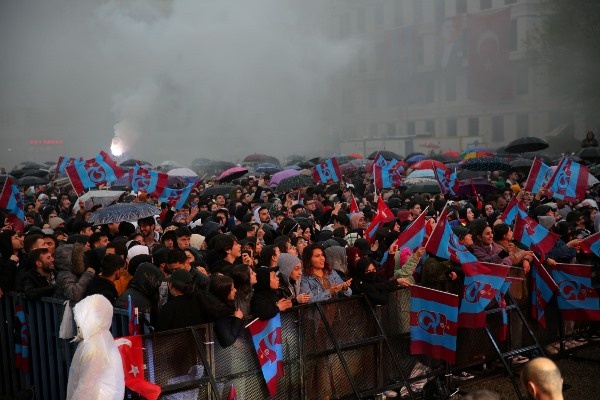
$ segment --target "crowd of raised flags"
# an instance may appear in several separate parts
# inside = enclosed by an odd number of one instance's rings
[[[508,276],[510,266],[481,262],[461,243],[452,229],[446,205],[437,216],[437,222],[431,230],[427,220],[434,210],[427,208],[400,233],[395,243],[401,248],[409,248],[412,252],[423,246],[429,255],[452,261],[460,266],[465,276],[461,296],[414,285],[411,289],[410,320],[411,350],[412,354],[425,354],[452,364],[456,362],[456,341],[459,328],[484,328],[486,324],[485,310],[494,303],[503,310],[506,304],[504,297],[512,281]],[[557,263],[548,271],[544,265],[545,256],[557,243],[559,236],[533,219],[527,207],[516,195],[511,198],[500,217],[506,224],[514,224],[514,238],[537,254],[531,269],[531,314],[542,326],[546,326],[546,307],[553,297],[557,296],[559,308],[564,318],[570,320],[600,320],[600,304],[598,294],[591,284],[592,266],[586,265]],[[185,204],[195,184],[174,188],[168,186],[166,173],[137,165],[128,171],[123,171],[107,153],[101,152],[91,159],[60,157],[56,173],[66,173],[78,196],[86,190],[109,186],[125,174],[129,174],[132,190],[145,193],[157,200],[179,209]],[[587,167],[565,156],[554,169],[536,158],[521,190],[533,192],[545,191],[546,196],[570,202],[577,202],[586,198]],[[254,322],[249,327],[270,394],[275,395],[277,378],[282,375],[281,323],[278,315],[271,320]],[[373,162],[371,171],[376,191],[397,188],[403,180],[407,165],[397,159],[387,160],[379,154]],[[23,199],[18,187],[8,178],[0,195],[0,207],[9,211],[8,221],[17,229],[23,229],[25,216]],[[382,194],[376,197],[376,211],[363,235],[370,242],[374,241],[378,230],[398,217],[385,202]],[[315,166],[313,176],[316,182],[323,185],[337,184],[344,179],[337,161],[334,157]],[[452,197],[457,195],[459,182],[456,172],[441,166],[431,164],[442,193]],[[582,240],[582,249],[600,257],[600,231]],[[135,375],[130,382],[132,386],[141,385],[153,398],[156,388],[144,384],[142,373],[142,381]],[[141,348],[141,344],[132,318],[131,348]],[[356,197],[352,196],[348,208],[349,213],[361,212]],[[504,329],[499,334],[499,340],[505,340],[507,312],[502,311]],[[477,208],[481,210],[482,202],[473,185],[473,198]],[[140,364],[139,355],[123,355],[133,363]]]

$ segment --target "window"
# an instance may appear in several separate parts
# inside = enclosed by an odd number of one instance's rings
[[[394,122],[390,122],[386,123],[386,134],[389,138],[390,137],[396,136],[396,123]]]
[[[426,79],[424,83],[423,90],[424,88],[424,103],[433,103],[435,98],[435,87],[434,80],[432,79]]]
[[[500,142],[504,140],[504,120],[503,116],[496,116],[492,118],[492,141],[495,142]]]
[[[375,82],[371,82],[368,87],[368,107],[371,109],[376,109],[377,107],[377,95],[378,90],[377,83]]]
[[[366,30],[366,11],[364,7],[360,7],[362,8],[358,8],[356,18],[356,29],[357,33],[365,34]]]
[[[456,0],[456,13],[458,14],[462,14],[467,13],[467,0]]]
[[[510,36],[509,49],[510,51],[514,51],[518,50],[518,24],[516,19],[512,19],[511,21],[510,30]]]
[[[490,9],[492,6],[492,0],[480,0],[480,9],[483,10]]]
[[[401,26],[402,24],[402,15],[403,1],[405,0],[397,0],[393,3],[394,11],[394,26]]]
[[[479,118],[477,117],[472,117],[468,119],[468,135],[471,136],[478,136],[479,134]]]
[[[517,137],[524,137],[529,136],[529,115],[527,114],[518,114],[516,118],[516,131]]]
[[[376,123],[372,123],[370,124],[369,125],[369,137],[374,138],[378,136],[378,124]]]
[[[423,21],[423,4],[422,0],[415,0],[413,1],[414,21],[418,23]]]
[[[425,123],[425,133],[426,133],[430,136],[434,136],[435,134],[435,121],[433,120],[426,120]]]
[[[448,137],[456,137],[457,135],[457,120],[455,119],[448,119],[446,122],[446,132]]]
[[[415,136],[416,131],[415,126],[415,122],[413,121],[409,121],[407,124],[407,135],[411,136]]]
[[[515,87],[516,85],[516,95],[527,95],[529,92],[529,78],[528,74],[529,72],[528,67],[526,63],[522,63],[517,65],[516,72]]]
[[[382,2],[381,1],[377,1],[374,5],[373,11],[374,15],[374,25],[376,29],[383,29],[384,27],[384,6]]]
[[[386,56],[384,42],[380,42],[375,44],[374,49],[374,59],[375,57],[374,63],[376,71],[381,71],[384,69],[385,63],[385,56]]]
[[[445,83],[446,83],[445,88],[445,95],[446,101],[455,101],[456,99],[457,87],[456,78],[452,77],[447,77]]]
[[[340,17],[340,35],[342,39],[346,38],[350,35],[351,31],[351,27],[350,14],[346,13],[347,14],[342,14]]]

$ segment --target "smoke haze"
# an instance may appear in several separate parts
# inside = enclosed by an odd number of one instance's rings
[[[114,135],[121,139],[130,157],[156,162],[171,159],[186,163],[198,157],[236,161],[253,152],[272,154],[280,158],[293,153],[309,153],[321,148],[331,148],[336,138],[329,136],[327,118],[333,113],[330,86],[331,77],[350,63],[358,50],[356,44],[334,40],[323,28],[327,25],[327,2],[311,0],[202,1],[198,0],[146,1],[4,0],[0,6],[0,43],[4,57],[0,64],[0,109],[18,110],[22,120],[15,123],[16,128],[27,126],[27,132],[1,132],[10,146],[17,148],[12,142],[25,137],[62,138],[66,144],[51,150],[54,155],[90,157],[101,149],[108,150]],[[23,160],[23,154],[12,153],[14,163]]]

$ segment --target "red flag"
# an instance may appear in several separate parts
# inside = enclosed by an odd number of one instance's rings
[[[349,209],[349,213],[352,213],[359,212],[359,208],[358,206],[355,198],[353,194],[351,197]]]
[[[471,186],[473,194],[476,199],[476,208],[480,210],[484,207],[483,206],[481,199],[476,190],[474,183],[473,184],[473,179],[470,179]]]
[[[25,227],[24,224],[25,217],[24,208],[24,202],[18,187],[13,182],[10,177],[5,180],[4,187],[0,195],[0,208],[6,208],[10,213],[6,219],[6,223],[11,225],[15,231],[23,232]]]
[[[510,23],[511,8],[492,13],[468,14],[468,29],[469,35],[468,39],[469,71],[468,76],[469,84],[468,93],[471,100],[486,102],[506,100],[513,97],[513,87],[509,57]]]
[[[371,222],[368,227],[365,231],[365,238],[371,243],[377,230],[384,224],[394,219],[394,215],[387,205],[385,203],[382,197],[380,196],[377,202],[377,211]]]
[[[228,398],[228,400],[237,400],[237,396],[234,385],[232,384],[231,384],[229,393]]]
[[[141,336],[128,336],[115,339],[115,343],[117,346],[121,355],[123,368],[125,376],[125,383],[126,387],[150,400],[157,400],[161,393],[161,387],[151,382],[145,380],[144,371],[143,349]]]

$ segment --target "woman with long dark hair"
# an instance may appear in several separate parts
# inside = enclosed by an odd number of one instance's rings
[[[340,296],[352,296],[352,291],[350,287],[352,279],[345,281],[342,280],[336,271],[331,268],[326,262],[324,248],[320,245],[315,243],[311,243],[303,250],[302,259],[304,270],[301,280],[300,291],[303,293],[307,293],[311,294],[310,302],[315,302],[327,300]]]
[[[16,274],[20,263],[24,255],[23,251],[24,243],[23,235],[21,233],[11,230],[5,230],[0,233],[0,298],[6,293],[14,289]]]
[[[225,267],[222,272],[223,274],[232,278],[233,280],[236,291],[235,300],[234,298],[235,307],[240,309],[244,315],[250,314],[250,304],[253,294],[253,290],[252,286],[257,283],[257,279],[256,272],[246,264],[235,264],[237,265]]]

